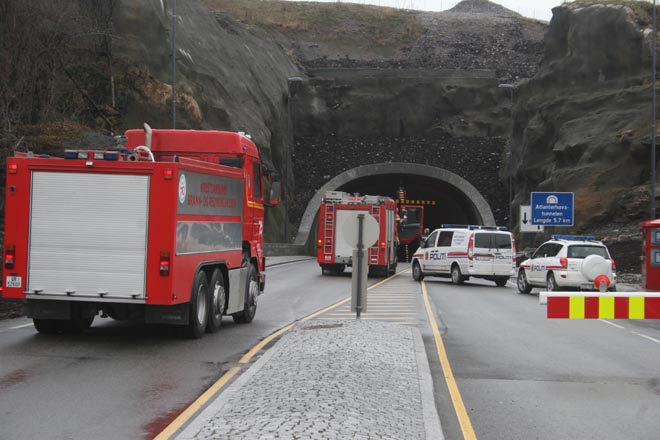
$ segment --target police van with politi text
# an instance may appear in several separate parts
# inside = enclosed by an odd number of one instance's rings
[[[504,286],[510,277],[515,274],[516,264],[516,256],[515,241],[512,235],[505,227],[468,225],[445,225],[433,231],[414,254],[411,263],[414,280],[420,281],[426,276],[450,277],[454,284],[460,284],[472,277],[483,278],[494,282],[498,286]]]

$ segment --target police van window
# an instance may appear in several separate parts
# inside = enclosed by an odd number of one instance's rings
[[[261,172],[261,168],[260,163],[256,162],[253,164],[254,170],[254,198],[259,199],[263,198],[262,197],[262,187]]]
[[[494,234],[490,233],[475,233],[474,247],[479,248],[490,248],[492,247],[491,243],[492,243],[491,239]]]
[[[507,234],[495,234],[495,248],[500,249],[512,249],[511,236]]]
[[[434,247],[435,245],[436,239],[438,235],[438,231],[434,231],[428,238],[424,247]]]
[[[447,247],[451,246],[452,240],[452,239],[454,232],[452,231],[444,231],[440,232],[437,246],[440,247]]]
[[[531,258],[540,258],[544,256],[547,251],[547,250],[550,245],[550,243],[548,243],[543,245],[534,252]]]
[[[546,257],[553,257],[557,255],[560,251],[562,249],[562,245],[557,243],[550,243],[546,252]]]

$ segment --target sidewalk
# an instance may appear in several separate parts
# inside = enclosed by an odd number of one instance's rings
[[[300,323],[287,333],[232,384],[218,395],[175,439],[181,440],[222,439],[268,440],[273,439],[396,439],[407,440],[422,439],[443,440],[443,435],[434,401],[432,379],[420,331],[415,327],[363,320],[331,320]]]

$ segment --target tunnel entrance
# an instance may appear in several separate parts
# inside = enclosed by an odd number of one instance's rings
[[[323,197],[326,191],[337,190],[352,193],[389,196],[396,199],[398,188],[403,187],[406,191],[406,196],[410,203],[425,205],[425,223],[431,230],[447,223],[495,225],[495,221],[491,208],[479,191],[466,180],[455,174],[444,169],[411,163],[384,163],[361,166],[347,171],[333,178],[318,191],[311,200],[303,215],[295,242],[297,244],[306,244],[310,236],[315,236],[317,221],[316,217]]]

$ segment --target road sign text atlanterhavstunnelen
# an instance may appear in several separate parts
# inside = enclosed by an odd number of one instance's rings
[[[567,192],[544,193],[538,192],[532,192],[531,197],[531,220],[532,225],[559,226],[573,226],[574,218],[574,194]]]

